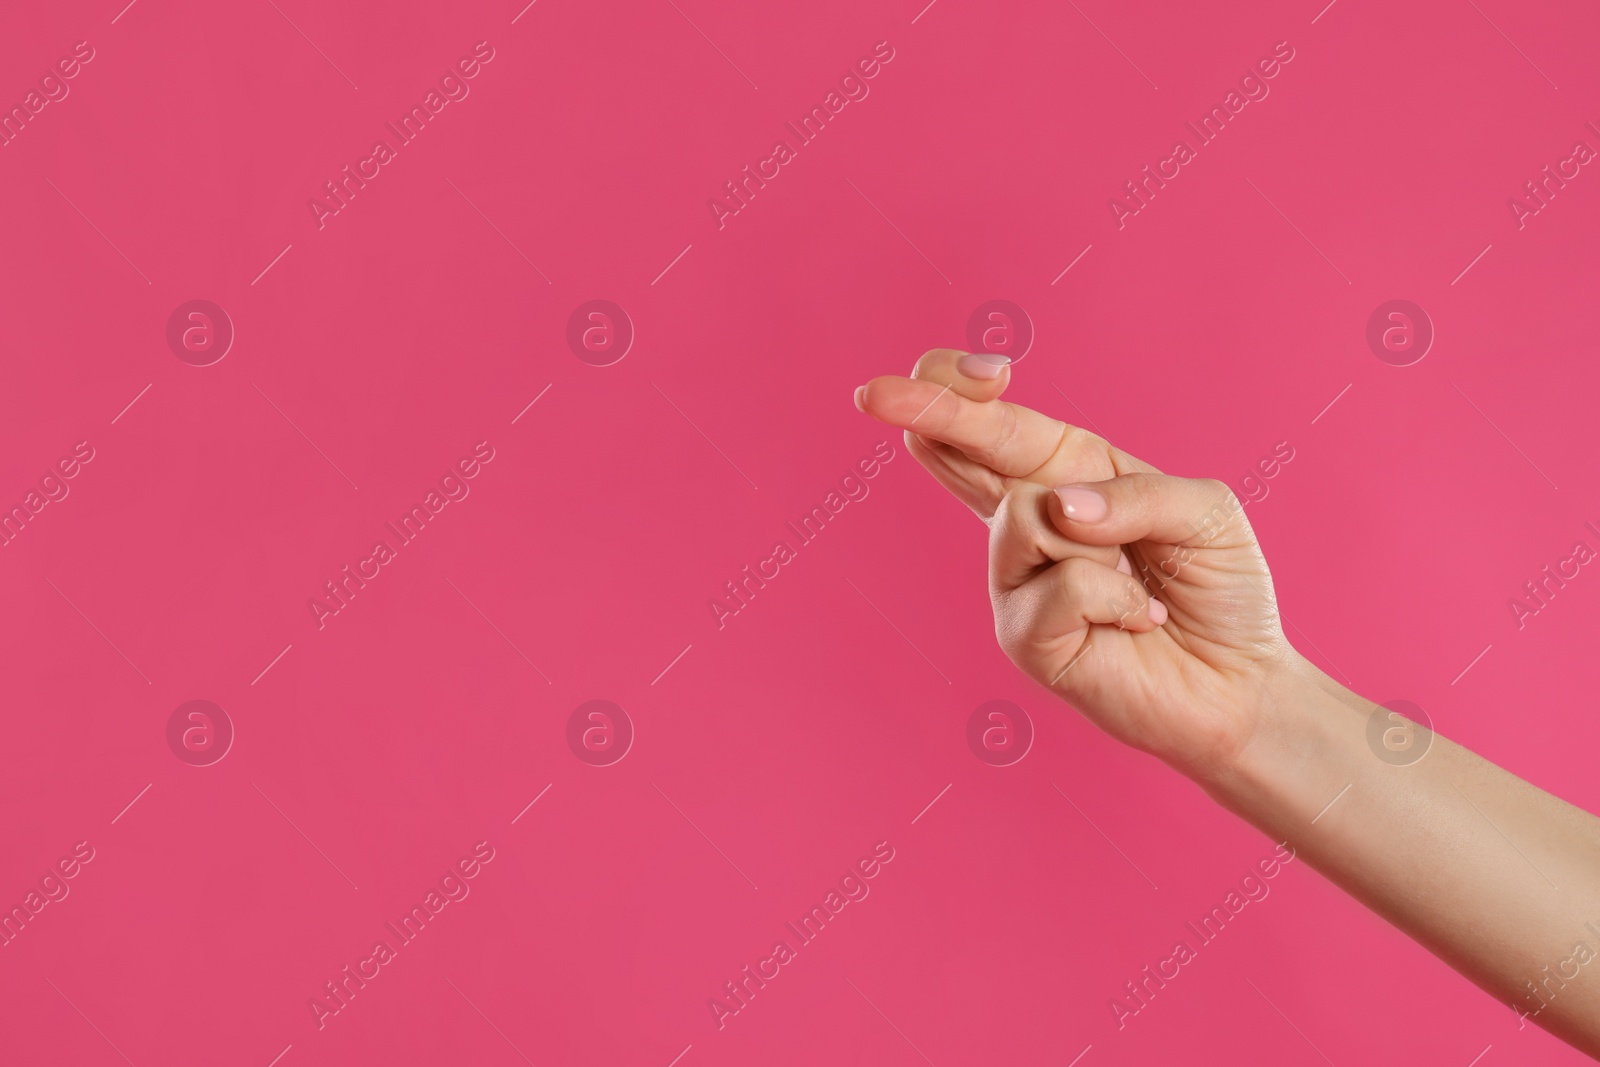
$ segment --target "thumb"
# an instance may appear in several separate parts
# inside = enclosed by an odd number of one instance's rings
[[[1063,535],[1082,544],[1120,545],[1143,541],[1176,546],[1223,548],[1249,544],[1253,538],[1239,501],[1227,484],[1215,479],[1189,479],[1154,473],[1132,473],[1096,483],[1079,483],[1056,488],[1050,508],[1052,521]]]

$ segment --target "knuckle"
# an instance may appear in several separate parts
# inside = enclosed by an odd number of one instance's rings
[[[1007,490],[995,512],[990,525],[992,546],[1030,544],[1037,545],[1040,538],[1038,488],[1027,483],[1017,483]]]
[[[1006,524],[1023,531],[1038,524],[1038,500],[1042,491],[1039,486],[1026,482],[1018,482],[1006,491],[997,513],[1005,519]]]
[[[1138,472],[1121,476],[1115,480],[1127,486],[1131,493],[1143,500],[1153,499],[1159,495],[1166,483],[1166,476],[1145,472]]]
[[[961,415],[961,396],[946,382],[940,393],[931,401],[925,416],[936,423],[940,434],[948,434],[955,431]]]
[[[1147,599],[1146,590],[1140,582],[1131,578],[1122,578],[1111,595],[1110,610],[1117,616],[1117,624],[1126,628],[1129,619],[1140,614],[1144,610]]]
[[[1058,564],[1059,581],[1064,594],[1070,599],[1079,601],[1091,586],[1096,575],[1096,565],[1086,557],[1073,556]]]
[[[1007,526],[1015,525],[1021,518],[1027,502],[1026,498],[1027,494],[1024,486],[1018,485],[1010,488],[1006,491],[996,511],[996,517],[997,521]]]
[[[1206,478],[1201,480],[1201,484],[1204,488],[1207,498],[1215,505],[1231,511],[1233,506],[1237,504],[1237,499],[1231,486],[1219,479],[1213,478]]]
[[[1012,591],[993,597],[995,632],[998,645],[1012,660],[1020,665],[1032,649],[1037,647],[1043,624],[1041,606],[1035,589]]]
[[[926,377],[928,371],[939,363],[943,354],[949,350],[941,349],[932,349],[924,352],[917,360],[909,377],[915,379],[921,379]]]
[[[1014,407],[1008,404],[1002,404],[998,409],[998,422],[990,439],[981,446],[978,457],[980,461],[991,467],[997,467],[1020,431],[1020,421]]]
[[[996,608],[995,615],[995,630],[997,642],[1002,651],[1016,663],[1030,645],[1029,631],[1030,621],[1014,610]]]
[[[1062,445],[1069,445],[1073,448],[1088,452],[1097,449],[1105,449],[1110,447],[1108,442],[1098,434],[1087,428],[1073,423],[1061,422],[1062,430]]]
[[[1201,481],[1207,503],[1207,509],[1199,524],[1199,529],[1210,538],[1214,538],[1227,530],[1236,526],[1242,518],[1243,505],[1230,485],[1218,479],[1208,478]]]

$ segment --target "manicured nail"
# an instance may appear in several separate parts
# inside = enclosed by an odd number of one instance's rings
[[[1116,569],[1120,572],[1131,577],[1133,573],[1132,565],[1125,551],[1119,551],[1119,560]]]
[[[976,353],[962,355],[957,362],[957,368],[965,376],[979,380],[993,380],[999,377],[1002,371],[1011,361],[1007,355]]]
[[[1105,517],[1108,511],[1108,506],[1104,497],[1098,492],[1084,486],[1071,485],[1058,488],[1055,491],[1062,504],[1066,517],[1079,522],[1091,523],[1099,521]]]
[[[1158,626],[1164,625],[1170,615],[1167,608],[1161,601],[1151,598],[1149,602],[1148,613],[1151,622]]]
[[[858,410],[865,413],[864,402],[867,387],[865,385],[858,386],[854,393],[854,403]]]

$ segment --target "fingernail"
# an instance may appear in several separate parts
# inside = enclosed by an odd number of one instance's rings
[[[865,385],[858,386],[854,393],[854,403],[858,410],[865,413],[864,403],[864,399],[867,387]]]
[[[1151,598],[1149,602],[1148,613],[1151,622],[1158,626],[1164,625],[1170,615],[1167,608],[1161,601]]]
[[[957,368],[965,376],[979,380],[993,380],[999,377],[1002,371],[1011,361],[1007,355],[976,353],[962,355],[957,362]]]
[[[1125,551],[1119,551],[1119,561],[1116,568],[1119,572],[1131,577],[1133,573],[1132,565]]]
[[[1095,490],[1082,486],[1073,485],[1057,488],[1055,491],[1062,504],[1066,516],[1070,519],[1081,522],[1090,523],[1099,521],[1105,517],[1108,511],[1108,506],[1104,497]]]

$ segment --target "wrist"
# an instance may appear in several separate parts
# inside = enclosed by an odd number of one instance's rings
[[[1309,819],[1346,784],[1351,762],[1359,759],[1371,704],[1342,686],[1294,651],[1287,658],[1269,668],[1258,695],[1250,730],[1237,747],[1193,777],[1213,799],[1272,833],[1275,829],[1267,824],[1287,823],[1289,817],[1302,815]]]

